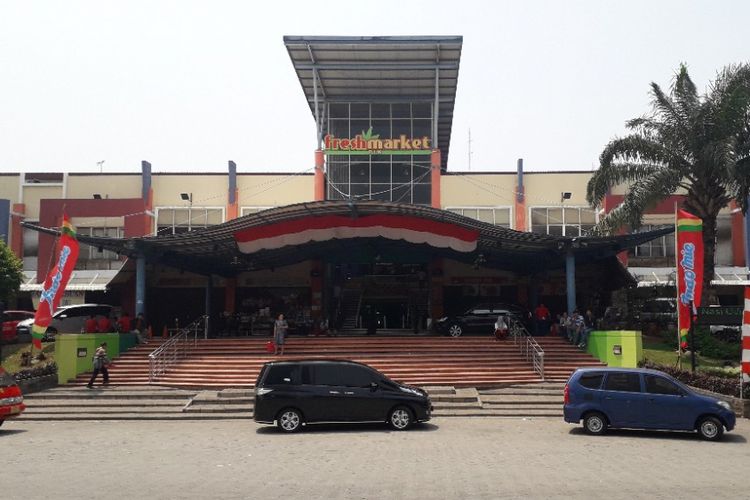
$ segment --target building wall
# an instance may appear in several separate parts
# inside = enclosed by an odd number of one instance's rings
[[[310,174],[301,175],[279,174],[238,174],[237,179],[239,206],[253,206],[274,207],[314,200],[314,176]]]
[[[97,200],[93,200],[93,193],[106,198],[128,201],[127,205],[145,214],[154,213],[158,207],[186,207],[190,204],[181,199],[180,193],[193,193],[193,207],[218,207],[224,210],[224,220],[230,217],[229,202],[229,175],[225,173],[153,173],[151,179],[153,202],[140,201],[142,194],[143,178],[140,173],[124,174],[67,174],[57,183],[25,183],[21,174],[0,174],[0,198],[9,200],[12,213],[25,210],[24,219],[29,221],[52,220],[40,212],[41,200],[68,199],[66,206],[79,205],[78,201],[91,200],[92,205],[78,216],[97,217]],[[516,172],[449,172],[440,177],[441,208],[472,207],[505,207],[511,211],[511,221],[518,221],[516,211],[524,210],[526,219],[532,207],[588,207],[585,199],[586,187],[593,172],[525,172],[523,178],[525,194],[521,205],[516,203],[517,179]],[[314,177],[311,173],[299,174],[273,173],[237,173],[237,214],[252,211],[251,207],[269,208],[314,200]],[[724,262],[731,258],[735,265],[744,265],[743,245],[744,237],[741,224],[734,224],[741,214],[731,214],[731,206],[720,213],[731,234],[731,244],[718,250]],[[644,224],[659,225],[672,223],[674,219],[674,205],[683,199],[678,193],[654,207],[644,218]],[[622,201],[626,186],[618,186],[605,201],[604,209],[608,211]],[[17,224],[16,217],[11,217],[11,249],[23,248]],[[121,206],[100,225],[123,226]],[[140,232],[142,225],[150,235],[154,231],[153,220],[143,214],[144,220],[137,223]],[[561,202],[562,192],[571,192],[571,198]],[[48,205],[58,210],[62,204]],[[133,227],[127,231],[135,236]],[[532,225],[527,219],[526,229]],[[89,223],[93,228],[100,224]]]
[[[68,176],[66,190],[67,198],[78,198],[83,199],[92,198],[94,194],[98,194],[105,198],[137,198],[141,197],[142,178],[140,174],[71,174]]]

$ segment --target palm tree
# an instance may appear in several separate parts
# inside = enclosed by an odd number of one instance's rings
[[[727,66],[719,73],[704,95],[700,97],[684,63],[676,75],[668,96],[656,83],[651,83],[652,113],[629,121],[625,124],[631,132],[628,136],[613,139],[600,154],[600,166],[587,185],[587,201],[598,206],[613,186],[627,184],[629,189],[622,203],[601,219],[596,229],[601,233],[611,233],[621,228],[637,229],[646,210],[681,189],[687,192],[683,207],[703,220],[704,264],[704,284],[702,300],[706,301],[710,282],[713,278],[718,213],[733,199],[739,203],[743,213],[747,213],[750,188],[750,64]]]

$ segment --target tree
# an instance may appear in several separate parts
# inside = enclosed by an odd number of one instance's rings
[[[657,83],[651,83],[652,111],[645,116],[628,121],[625,126],[633,133],[612,140],[600,154],[600,166],[587,185],[587,201],[598,206],[613,186],[627,184],[629,189],[622,203],[601,219],[595,230],[604,233],[611,233],[623,227],[638,228],[646,210],[681,189],[687,193],[682,207],[703,220],[704,264],[704,284],[702,300],[706,301],[713,276],[718,213],[732,200],[736,200],[743,212],[747,214],[750,189],[750,64],[726,66],[700,97],[684,63],[676,74],[668,96]]]
[[[22,282],[23,275],[22,271],[23,267],[22,261],[16,257],[4,241],[0,239],[0,300],[7,304],[10,299],[13,298],[18,291]]]

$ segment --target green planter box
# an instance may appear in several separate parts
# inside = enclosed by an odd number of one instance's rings
[[[106,342],[108,355],[111,359],[115,359],[121,353],[136,345],[136,336],[132,333],[121,334],[115,333],[107,333],[105,334],[58,334],[55,338],[55,360],[58,366],[58,383],[63,384],[73,379],[78,375],[92,370],[92,360],[95,350],[101,343]]]
[[[640,331],[595,331],[590,332],[587,351],[611,367],[617,367],[636,368],[639,362],[643,360],[642,337]]]

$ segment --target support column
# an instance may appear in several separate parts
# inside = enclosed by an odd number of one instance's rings
[[[238,190],[237,185],[236,163],[233,161],[228,161],[228,196],[226,210],[226,221],[236,219],[239,215]]]
[[[443,258],[437,257],[433,258],[428,269],[428,277],[430,300],[430,308],[429,312],[432,325],[438,319],[444,316],[444,281]]]
[[[517,231],[527,231],[525,196],[525,189],[523,181],[523,159],[518,159],[517,164],[517,182],[514,211],[515,219],[514,229]]]
[[[145,263],[146,265],[145,257],[141,254],[139,254],[136,260],[136,297],[135,312],[136,316],[139,314],[145,314],[145,283],[146,279],[145,274]]]
[[[431,207],[441,209],[441,153],[439,149],[434,149],[431,154]]]
[[[234,313],[236,309],[236,296],[237,278],[227,278],[225,281],[225,301],[224,310],[225,312]]]
[[[572,251],[569,250],[566,256],[566,280],[567,302],[567,311],[570,316],[576,308],[576,295],[575,272],[575,257]]]
[[[204,339],[208,339],[211,323],[211,307],[212,301],[213,279],[211,275],[207,275],[207,280],[205,292],[205,314],[206,316],[204,332]]]
[[[325,191],[324,158],[324,153],[321,149],[315,150],[314,188],[314,201],[321,201],[325,200]]]
[[[21,203],[12,204],[11,215],[11,224],[10,247],[13,252],[19,259],[23,259],[23,228],[20,223],[25,219],[25,204]]]

